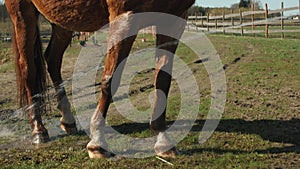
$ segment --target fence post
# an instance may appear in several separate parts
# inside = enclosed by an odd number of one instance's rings
[[[232,26],[234,26],[234,19],[235,18],[231,17]],[[231,13],[232,15],[234,12],[232,8]]]
[[[284,32],[284,17],[283,19],[284,15],[284,9],[283,11],[284,7],[284,2],[281,2],[281,10],[282,8],[281,15],[281,37],[284,38],[285,37]]]
[[[223,11],[223,16],[222,20],[223,28],[223,34],[225,34],[225,11]]]
[[[215,28],[217,32],[218,26],[218,19],[216,17],[215,22]],[[217,16],[216,12],[215,15],[216,16]]]
[[[241,36],[245,35],[244,34],[244,30],[242,25],[243,23],[243,14],[241,9],[239,10],[240,12],[240,20],[241,32]]]
[[[195,13],[195,23],[194,23],[196,27],[196,31],[198,31],[197,20],[198,20],[197,13],[196,11]]]
[[[201,12],[201,25],[202,29],[204,26],[204,22],[202,16],[203,18],[203,14]]]
[[[157,27],[153,26],[151,27],[152,37],[153,39],[156,35],[156,28]]]
[[[252,34],[255,38],[255,31],[254,33],[255,26],[255,22],[254,24],[255,20],[254,17],[255,17],[254,13],[255,9],[255,5],[256,4],[252,3],[251,7],[252,9],[252,13],[253,11],[252,16]]]
[[[210,21],[209,17],[209,13],[207,13],[207,31],[209,32],[210,31],[209,24],[209,19]]]
[[[265,16],[266,22],[265,33],[265,37],[268,38],[269,36],[269,30],[268,17],[268,5],[266,2],[265,7]]]

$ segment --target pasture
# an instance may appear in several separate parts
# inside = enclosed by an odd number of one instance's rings
[[[210,103],[210,80],[201,60],[186,46],[181,43],[176,54],[186,62],[196,77],[201,95],[201,102],[198,117],[187,137],[176,146],[181,154],[175,159],[167,159],[172,165],[161,161],[154,157],[139,159],[89,159],[86,148],[89,138],[82,130],[76,136],[68,136],[64,134],[58,134],[51,138],[50,142],[38,147],[29,144],[30,129],[26,119],[18,118],[16,98],[15,76],[11,48],[6,44],[0,44],[0,86],[0,168],[142,168],[274,168],[300,168],[300,162],[300,73],[300,39],[271,39],[247,37],[218,35],[208,35],[209,38],[218,52],[224,65],[227,81],[227,98],[225,111],[218,127],[210,139],[202,144],[198,144],[198,138],[206,118]],[[133,79],[130,89],[131,93],[130,100],[140,110],[149,108],[148,95],[153,90],[151,86],[154,71],[144,71]],[[136,137],[148,137],[152,135],[147,123],[133,123],[119,115],[112,103],[108,115],[108,123],[121,133]],[[68,48],[64,58],[63,67],[63,78],[68,80],[72,75],[74,65],[81,48],[77,43]],[[173,80],[168,102],[167,119],[171,125],[176,119],[180,102],[180,96],[177,85]],[[134,46],[134,50],[154,46],[154,40],[151,36],[147,36],[147,42],[141,42],[142,36],[139,36]],[[59,122],[59,113],[53,105],[44,117],[46,124],[50,128],[58,124],[47,122],[47,119],[56,118]],[[53,91],[49,90],[48,104],[54,105]],[[67,82],[67,93],[71,98],[71,84]]]

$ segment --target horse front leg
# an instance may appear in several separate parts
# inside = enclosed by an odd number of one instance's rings
[[[131,13],[125,13],[117,17],[119,18],[111,17],[110,27],[110,31],[108,39],[108,50],[106,56],[104,69],[102,73],[101,95],[96,109],[91,119],[90,126],[90,133],[91,140],[87,146],[88,153],[90,158],[108,158],[114,155],[108,151],[108,146],[105,140],[105,120],[110,103],[113,95],[116,91],[118,87],[120,82],[121,74],[115,74],[116,69],[123,70],[125,64],[119,64],[123,61],[125,61],[130,51],[137,34],[137,29],[132,27],[131,20]],[[114,79],[114,83],[112,87],[112,79]],[[130,34],[134,36],[127,37]]]
[[[42,122],[42,118],[41,114],[44,110],[44,103],[45,81],[46,74],[44,61],[42,55],[40,36],[38,26],[38,13],[37,11],[30,1],[20,1],[12,0],[10,1],[6,0],[6,6],[10,14],[13,25],[14,31],[14,40],[13,44],[16,56],[15,60],[18,85],[20,97],[20,102],[23,107],[25,111],[29,110],[29,119],[32,130],[32,142],[37,144],[49,141],[49,136],[47,131]]]
[[[62,78],[61,73],[61,67],[62,63],[63,55],[66,49],[70,43],[72,39],[72,32],[59,27],[53,24],[52,27],[52,32],[51,39],[47,48],[45,52],[45,56],[48,66],[48,71],[55,88],[56,92],[56,97],[58,104],[58,109],[59,109],[62,116],[60,120],[60,127],[69,134],[73,134],[77,133],[77,127],[76,129],[75,119],[71,111],[71,108],[70,103],[66,95],[66,92],[64,87]]]
[[[175,25],[161,26],[157,26],[157,39],[156,62],[155,74],[154,87],[154,101],[152,115],[150,123],[150,127],[154,132],[158,133],[157,140],[156,145],[155,143],[154,149],[157,155],[163,157],[175,157],[178,153],[175,147],[165,131],[166,129],[166,120],[167,99],[171,83],[172,77],[172,72],[174,55],[178,45],[179,40],[178,40],[181,36],[184,30],[185,25],[181,25],[173,24]],[[178,37],[171,37],[159,34],[160,29],[167,29],[174,34]]]

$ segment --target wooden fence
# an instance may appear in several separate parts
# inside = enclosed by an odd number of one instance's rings
[[[269,10],[267,4],[265,4],[265,9],[256,11],[255,12],[253,4],[252,6],[252,10],[243,12],[241,9],[239,13],[224,14],[226,13],[224,11],[222,15],[214,16],[210,14],[206,16],[189,16],[188,20],[187,31],[206,31],[212,33],[237,33],[243,35],[247,34],[251,34],[254,36],[258,34],[264,34],[264,36],[268,38],[269,34],[276,33],[280,33],[282,38],[285,37],[285,33],[300,33],[300,1],[298,6],[294,7],[284,8],[284,4],[282,1],[281,5],[281,9],[273,10]],[[284,12],[289,11],[294,11],[299,9],[299,13],[298,18],[288,17],[284,16]],[[281,14],[277,17],[270,17],[274,14]],[[276,26],[275,29],[270,29],[270,26]],[[293,29],[285,29],[288,27]]]

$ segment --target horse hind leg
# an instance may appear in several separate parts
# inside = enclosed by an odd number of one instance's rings
[[[156,62],[155,74],[154,87],[154,101],[152,114],[150,123],[150,127],[154,132],[158,133],[157,140],[154,149],[157,155],[163,157],[170,157],[174,158],[178,153],[175,147],[165,131],[166,129],[166,117],[167,99],[171,83],[172,75],[173,61],[175,52],[178,46],[179,39],[184,31],[185,26],[185,22],[177,21],[180,23],[176,23],[167,25],[158,25],[157,27]],[[160,32],[167,32],[174,36],[172,37],[160,34]]]
[[[17,77],[20,93],[20,97],[24,97],[24,101],[20,102],[28,104],[27,109],[29,112],[29,117],[30,123],[32,130],[32,142],[37,144],[49,141],[49,136],[47,131],[42,122],[41,114],[44,110],[44,100],[43,95],[45,91],[45,66],[42,55],[41,44],[39,33],[38,24],[38,13],[34,6],[28,1],[17,1],[14,0],[10,1],[6,1],[6,5],[11,17],[13,23],[14,33],[14,38],[16,58],[16,63]]]
[[[59,26],[53,24],[52,27],[52,32],[51,39],[47,48],[45,52],[45,56],[48,66],[48,71],[55,88],[56,92],[56,97],[58,104],[58,109],[59,109],[62,116],[60,120],[60,127],[69,134],[73,134],[77,133],[77,130],[74,117],[71,111],[71,108],[70,103],[66,95],[66,92],[64,87],[62,78],[61,73],[61,67],[62,63],[63,55],[66,49],[70,43],[72,39],[72,32],[59,27]]]

